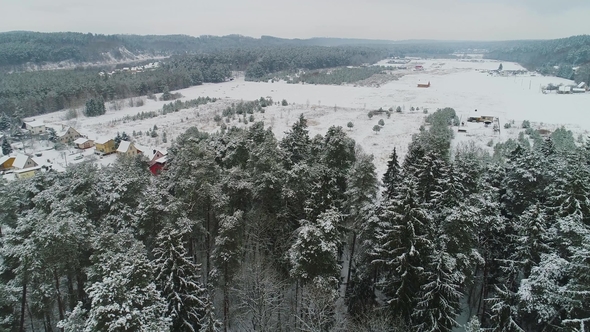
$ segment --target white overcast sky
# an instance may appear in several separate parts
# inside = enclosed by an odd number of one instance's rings
[[[47,32],[70,31],[109,34],[158,34],[217,35],[238,34],[256,37],[267,35],[288,38],[333,37],[400,40],[411,39],[468,40],[548,39],[590,33],[590,0],[363,0],[206,0],[0,0],[0,31],[26,30]]]

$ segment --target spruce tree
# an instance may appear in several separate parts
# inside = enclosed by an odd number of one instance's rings
[[[398,314],[408,322],[417,305],[417,295],[425,280],[425,276],[423,267],[432,251],[432,227],[429,212],[419,204],[419,196],[415,179],[407,178],[401,183],[398,194],[386,203],[380,215],[380,228],[376,236],[377,241],[373,253],[375,258],[373,263],[381,266],[384,272],[383,278],[380,282],[383,291],[388,297],[392,312]]]
[[[590,226],[590,169],[584,162],[584,155],[579,151],[576,152],[566,157],[566,163],[560,163],[557,169],[559,176],[556,177],[552,184],[547,190],[549,211],[553,214],[560,217],[564,217],[572,215],[577,215],[583,223]]]
[[[456,267],[456,263],[455,259],[447,253],[443,244],[428,257],[429,261],[425,268],[425,282],[421,287],[419,294],[419,298],[415,310],[412,314],[414,325],[416,331],[440,331],[451,332],[458,324],[456,320],[460,312],[460,300],[463,295],[461,291],[464,276]]]
[[[9,155],[13,150],[7,138],[4,138],[2,144],[2,151],[3,155]]]
[[[215,240],[216,247],[213,255],[218,270],[219,280],[223,293],[223,322],[224,330],[229,329],[230,315],[230,306],[229,297],[230,285],[240,264],[242,250],[241,241],[242,243],[243,216],[243,212],[238,210],[231,215],[220,215],[220,221],[218,235]]]
[[[529,208],[519,217],[519,221],[516,225],[515,229],[517,233],[515,240],[515,246],[512,258],[522,264],[525,279],[529,275],[532,267],[538,265],[540,261],[541,254],[549,252],[550,248],[549,244],[550,238],[548,232],[548,218],[544,212],[541,205],[538,203]]]
[[[387,169],[382,179],[384,190],[383,195],[384,199],[390,199],[395,196],[397,187],[402,179],[401,168],[398,161],[398,157],[397,152],[395,147],[387,164]]]
[[[156,284],[167,304],[167,311],[166,316],[172,320],[172,331],[183,331],[198,332],[202,326],[202,322],[206,314],[207,298],[206,290],[201,283],[200,266],[194,263],[188,254],[183,242],[184,232],[190,228],[185,225],[176,225],[172,227],[167,227],[162,230],[156,239],[157,246],[154,250],[154,263],[156,270]]]
[[[290,168],[293,165],[297,164],[309,157],[310,140],[307,128],[307,121],[302,113],[297,122],[292,126],[291,130],[286,133],[285,137],[281,140],[280,145],[286,156],[285,165]]]
[[[95,244],[94,265],[88,277],[93,281],[88,288],[88,293],[91,303],[85,324],[85,330],[92,331],[127,331],[131,330],[164,331],[169,329],[169,319],[165,316],[166,310],[166,303],[157,290],[152,278],[153,266],[147,258],[145,249],[133,236],[129,230],[123,230],[116,234],[110,232],[100,235]]]
[[[519,308],[518,303],[519,299],[517,295],[504,286],[495,286],[495,295],[487,300],[490,305],[490,321],[494,331],[503,332],[522,332],[526,331],[518,324],[519,313],[518,312]]]
[[[11,121],[9,117],[4,113],[0,117],[0,131],[5,131],[9,129],[10,129],[11,123]]]
[[[296,233],[296,239],[289,250],[288,255],[292,267],[290,272],[291,276],[305,283],[311,282],[314,278],[319,277],[331,280],[336,280],[340,269],[338,262],[338,250],[340,246],[340,234],[338,230],[341,223],[342,216],[336,210],[329,210],[319,215],[314,222],[303,220],[301,222],[301,226]]]

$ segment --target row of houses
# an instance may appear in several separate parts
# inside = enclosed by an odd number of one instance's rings
[[[160,66],[159,62],[154,62],[141,66],[127,67],[119,68],[121,69],[116,69],[110,72],[102,72],[104,71],[99,72],[99,76],[103,77],[106,75],[110,76],[117,73],[135,73],[142,72],[148,70],[153,70],[159,67]]]
[[[576,86],[566,86],[562,85],[558,87],[557,93],[560,94],[582,93],[584,93],[587,91],[588,87],[587,87],[585,82],[582,82]]]
[[[32,121],[24,122],[21,128],[29,131],[33,135],[38,135],[49,134],[50,130],[55,132],[55,141],[65,144],[73,141],[84,136],[72,127],[61,124],[46,124],[38,120],[34,120]]]
[[[95,141],[95,154],[103,156],[114,153],[121,156],[128,156],[133,157],[139,155],[145,156],[148,160],[149,167],[152,174],[157,175],[161,170],[165,168],[167,160],[167,153],[162,150],[142,147],[129,141],[121,141],[117,148],[114,140],[109,138],[101,138]],[[88,139],[79,139],[76,143],[80,149],[80,144],[89,144]]]
[[[84,150],[94,147],[95,149],[94,153],[101,156],[112,154],[132,156],[143,155],[148,159],[150,170],[153,174],[158,174],[165,166],[167,160],[165,151],[157,149],[152,149],[138,146],[131,142],[127,141],[121,141],[117,147],[113,138],[101,138],[94,140],[88,138],[77,131],[73,127],[59,124],[46,124],[37,120],[24,122],[22,128],[29,131],[33,135],[43,135],[52,130],[55,132],[54,140],[64,144],[71,143],[78,149]],[[3,161],[6,167],[0,166],[0,171],[13,169],[11,160],[7,159]],[[36,162],[35,165],[28,164],[23,168],[15,167],[16,171],[27,168],[37,167]],[[5,158],[16,158],[6,156]]]
[[[42,168],[30,156],[23,154],[18,154],[14,156],[4,156],[0,157],[0,171],[5,172],[10,171],[15,174],[16,178],[29,178],[34,176],[36,172]]]

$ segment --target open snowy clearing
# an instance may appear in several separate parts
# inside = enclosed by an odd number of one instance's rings
[[[575,133],[587,135],[590,131],[590,93],[569,95],[543,94],[540,87],[552,83],[572,84],[571,81],[553,77],[544,77],[534,73],[507,77],[492,75],[487,71],[497,69],[500,62],[480,59],[458,60],[439,59],[431,60],[421,60],[415,59],[408,64],[408,68],[414,68],[417,64],[423,66],[424,70],[418,71],[410,69],[404,71],[405,76],[378,87],[333,86],[301,84],[245,82],[242,76],[232,81],[218,84],[207,84],[178,91],[183,95],[182,101],[206,96],[220,98],[217,102],[149,119],[125,122],[120,119],[142,112],[159,110],[166,102],[146,100],[143,107],[125,107],[117,111],[108,111],[105,115],[93,118],[80,117],[65,121],[65,111],[35,117],[47,123],[56,122],[70,125],[91,139],[106,136],[113,137],[119,132],[133,133],[150,129],[157,125],[160,137],[132,136],[138,144],[148,147],[169,147],[174,138],[192,125],[202,130],[212,132],[219,130],[212,117],[233,102],[248,101],[270,96],[275,102],[287,99],[289,106],[267,106],[265,114],[255,113],[255,121],[265,121],[266,126],[271,126],[279,139],[302,113],[307,117],[311,135],[324,134],[331,125],[346,126],[349,121],[355,125],[351,130],[345,129],[366,151],[374,155],[378,173],[384,173],[387,160],[393,148],[397,147],[402,159],[405,154],[412,135],[418,131],[424,120],[423,107],[432,112],[438,108],[453,107],[462,121],[466,122],[467,133],[457,133],[455,142],[473,140],[485,147],[491,138],[495,143],[517,137],[520,128],[504,129],[504,123],[514,120],[517,128],[525,120],[530,120],[534,127],[552,130],[562,124]],[[473,115],[499,117],[502,132],[497,133],[481,124],[467,124],[466,118]],[[396,108],[398,105],[405,110],[401,113],[392,112],[391,117],[376,115],[371,119],[366,115],[370,110]],[[512,63],[502,63],[505,70],[524,70],[520,65]],[[386,123],[378,134],[372,130],[381,118]],[[418,88],[417,84],[431,82],[431,88]],[[162,132],[167,132],[168,143],[162,143]],[[230,125],[245,126],[236,119]],[[112,156],[105,160],[100,160],[103,165],[111,161]],[[409,107],[419,107],[421,110],[411,112]]]

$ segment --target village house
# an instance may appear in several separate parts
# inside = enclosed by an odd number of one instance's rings
[[[56,136],[56,141],[65,144],[73,141],[83,136],[80,133],[72,127],[60,124],[56,124],[58,125],[49,125],[45,127],[50,128],[51,128],[55,130]]]
[[[150,165],[149,170],[150,168],[150,172],[154,175],[156,175],[160,174],[163,169],[165,169],[167,160],[167,156],[164,156],[154,161],[154,163]]]
[[[17,154],[14,161],[12,165],[14,169],[20,170],[38,166],[38,165],[32,158],[27,155],[23,154]]]
[[[32,120],[34,121],[24,122],[22,128],[28,130],[31,134],[36,135],[41,134],[46,132],[46,128],[44,123],[40,121],[36,120]]]
[[[0,158],[0,170],[12,170],[10,169],[19,170],[28,169],[33,167],[37,167],[38,165],[32,158],[24,154],[18,154],[15,156],[4,156]]]
[[[95,141],[95,154],[103,155],[107,155],[116,152],[115,143],[113,139],[107,138],[100,138],[96,140]]]
[[[144,156],[148,159],[149,166],[151,167],[156,161],[157,160],[165,156],[166,156],[167,152],[163,150],[159,150],[154,148],[152,149],[136,146],[138,150],[140,150]]]
[[[81,149],[86,149],[94,146],[94,141],[83,137],[79,137],[81,138],[78,138],[73,142],[76,148]]]
[[[8,170],[13,168],[13,165],[15,158],[14,156],[4,156],[0,157],[0,171]]]
[[[134,145],[132,142],[126,141],[121,141],[116,151],[118,155],[135,156],[141,153]]]

